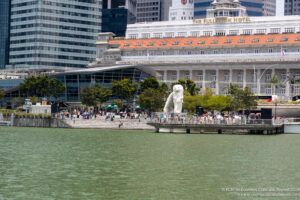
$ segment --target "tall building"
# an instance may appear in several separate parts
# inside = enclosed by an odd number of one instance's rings
[[[147,22],[160,21],[161,19],[161,15],[160,17],[161,11],[161,1],[159,0],[137,0],[137,6],[136,8],[137,18],[136,22]]]
[[[40,68],[75,67],[85,67],[96,54],[95,42],[97,38],[97,33],[101,32],[101,18],[102,0],[62,0],[58,1],[54,0],[43,1],[37,0],[30,1],[26,0],[11,0],[10,51],[9,64],[18,68],[26,67]]]
[[[161,21],[168,21],[169,19],[169,10],[172,5],[172,1],[168,0],[161,0]]]
[[[288,1],[286,0],[284,6],[284,15],[300,15],[300,1],[298,0],[290,0]]]
[[[173,0],[172,2],[172,6],[170,7],[169,14],[169,21],[170,21],[189,20],[194,19],[194,1],[192,0]]]
[[[265,17],[266,16],[284,16],[284,0],[263,0],[263,5],[264,3],[263,7]]]
[[[246,7],[248,16],[262,16],[263,14],[263,0],[241,0],[241,5]],[[211,0],[195,0],[194,7],[194,17],[197,19],[206,17],[206,9],[210,6],[213,1]],[[231,1],[233,0],[229,0],[227,1]]]
[[[102,12],[102,29],[101,27],[102,32],[110,32],[114,33],[116,37],[124,37],[126,33],[127,24],[128,16],[128,10],[124,8],[114,8],[112,9],[103,9]]]
[[[136,22],[136,0],[103,0],[103,9],[109,9],[124,8],[128,10],[127,21],[130,25],[131,24]],[[123,15],[122,12],[121,15]]]
[[[6,64],[7,66],[9,59],[9,46],[10,20],[10,0],[1,0],[0,3],[0,46],[0,69],[6,68],[5,67]]]

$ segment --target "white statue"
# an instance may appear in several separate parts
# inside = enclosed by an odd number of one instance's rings
[[[181,113],[182,111],[183,98],[183,94],[184,90],[182,85],[174,85],[173,87],[173,91],[169,96],[167,99],[164,109],[164,113]]]

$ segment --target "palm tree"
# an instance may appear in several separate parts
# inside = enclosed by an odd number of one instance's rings
[[[277,77],[279,76],[275,75],[271,78],[270,82],[272,86],[272,94],[275,95],[275,88],[276,88],[279,86],[277,85],[281,83],[281,80]]]

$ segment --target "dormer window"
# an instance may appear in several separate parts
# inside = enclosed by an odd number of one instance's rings
[[[186,44],[188,45],[192,44],[192,41],[187,41]]]
[[[232,43],[232,40],[231,39],[227,39],[224,43]]]
[[[154,44],[154,42],[151,42],[147,45],[149,46],[153,46]]]
[[[167,42],[164,41],[160,44],[163,45],[167,45]]]
[[[205,41],[203,40],[201,41],[199,41],[198,44],[205,44]]]
[[[273,42],[275,40],[273,38],[269,38],[268,37],[267,42]]]
[[[295,41],[300,41],[300,37],[297,37]]]
[[[284,42],[288,41],[288,38],[283,38],[279,41]]]
[[[256,38],[251,41],[254,43],[258,43],[260,41],[258,40],[260,39]]]
[[[245,39],[241,39],[240,38],[239,43],[245,43]]]
[[[125,43],[124,47],[125,46],[130,46],[130,43]]]
[[[138,46],[142,46],[143,43],[141,42],[139,42],[135,45]]]
[[[218,42],[218,40],[214,40],[210,43],[213,44],[217,44]]]
[[[177,41],[173,42],[173,45],[179,45],[179,43],[180,42]]]

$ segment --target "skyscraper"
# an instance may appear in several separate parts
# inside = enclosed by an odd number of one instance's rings
[[[264,3],[263,7],[265,17],[266,16],[283,16],[284,14],[284,0],[263,0],[263,5]]]
[[[6,68],[5,67],[5,65],[8,64],[9,58],[9,37],[10,11],[10,0],[1,0],[0,3],[0,69]]]
[[[300,15],[300,0],[286,0],[285,2],[284,9],[285,9],[284,11],[284,15]]]
[[[187,20],[195,19],[194,18],[194,1],[192,0],[172,0],[172,6],[170,7],[169,14],[169,21]]]
[[[241,5],[246,7],[248,16],[262,16],[263,14],[263,0],[240,0],[241,4]],[[213,1],[214,0],[195,0],[194,7],[194,17],[197,18],[205,18],[206,16],[206,9],[210,6]],[[233,0],[229,0],[231,1]]]
[[[43,1],[37,0],[30,1],[26,0],[11,0],[10,49],[10,53],[9,64],[17,67],[51,68],[62,67],[85,67],[90,60],[94,58],[96,53],[95,42],[97,38],[97,33],[101,32],[101,16],[102,0],[47,0]]]
[[[161,19],[160,15],[161,7],[161,1],[159,0],[137,0],[137,18],[136,22],[145,22],[160,21]]]

